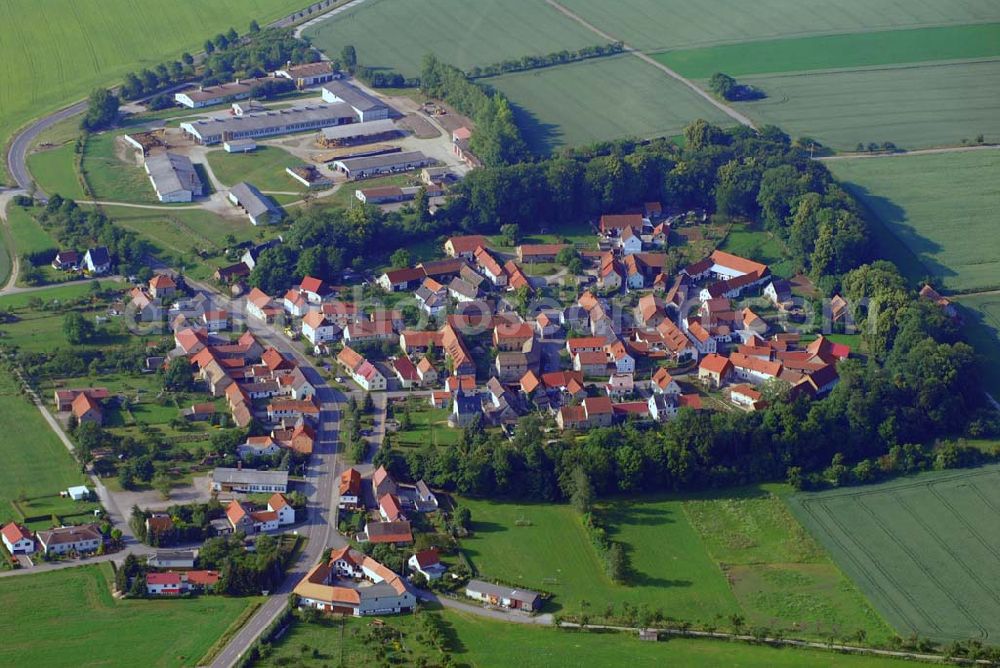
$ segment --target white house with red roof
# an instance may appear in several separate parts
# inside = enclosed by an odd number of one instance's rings
[[[319,311],[311,311],[302,318],[301,329],[303,337],[315,345],[335,340],[341,331],[340,327],[333,321],[325,316]]]
[[[4,545],[10,554],[32,554],[35,550],[35,542],[33,534],[26,528],[18,524],[12,522],[3,526],[0,532]]]
[[[394,493],[383,494],[378,500],[379,508],[379,513],[383,520],[389,522],[393,522],[399,520],[405,520],[406,518],[403,512],[401,503]]]
[[[182,591],[182,581],[180,573],[174,572],[167,572],[165,573],[147,573],[146,578],[146,584],[147,594],[152,595],[180,595]]]
[[[280,493],[275,493],[269,499],[267,505],[268,510],[277,514],[278,524],[282,526],[295,523],[295,510],[288,498]]]
[[[299,286],[299,290],[306,298],[311,303],[317,304],[328,300],[334,296],[335,292],[332,287],[327,284],[321,279],[310,276],[305,276],[302,280]]]
[[[436,549],[432,548],[430,549],[418,551],[409,558],[407,564],[411,570],[422,575],[429,581],[438,579],[446,572],[447,568],[440,561],[439,555]]]

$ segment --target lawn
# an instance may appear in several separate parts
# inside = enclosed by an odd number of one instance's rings
[[[58,244],[46,230],[40,225],[32,214],[33,210],[11,204],[8,208],[7,214],[10,231],[17,254],[22,255],[49,249],[58,248]]]
[[[485,80],[509,97],[515,108],[518,123],[524,131],[532,149],[544,153],[561,146],[571,146],[631,136],[644,138],[679,134],[688,123],[699,118],[728,125],[729,118],[681,83],[629,54],[539,70],[505,75]]]
[[[4,39],[0,44],[0,59],[5,65],[0,91],[0,146],[5,146],[14,130],[32,119],[83,98],[96,86],[113,84],[129,71],[155,66],[167,58],[177,58],[183,50],[197,52],[205,40],[232,26],[242,33],[251,19],[257,19],[261,25],[308,5],[301,0],[216,0],[206,3],[195,0],[176,0],[168,4],[151,0],[105,0],[99,3],[82,4],[74,0],[48,0],[42,4],[32,0],[1,0],[0,5],[0,25],[17,28],[4,30]],[[0,181],[5,175],[5,167],[0,167]]]
[[[36,291],[0,296],[0,309],[10,310],[27,308],[32,300],[37,298],[46,303],[77,298],[91,292],[92,281],[84,281],[79,283]],[[101,285],[108,285],[113,283],[105,280]]]
[[[368,0],[364,4],[305,30],[305,36],[332,58],[336,58],[343,46],[350,44],[356,46],[359,62],[367,66],[392,68],[408,76],[419,76],[421,58],[427,53],[434,53],[445,62],[465,69],[529,55],[541,55],[566,49],[571,50],[604,42],[600,38],[539,0],[411,0],[405,3],[392,0]]]
[[[740,611],[739,605],[729,589],[721,571],[711,559],[694,529],[684,515],[680,501],[652,506],[633,502],[616,505],[611,509],[610,519],[616,527],[615,538],[627,542],[636,576],[631,586],[615,584],[609,579],[577,512],[567,505],[520,504],[462,499],[459,504],[470,507],[474,524],[474,537],[462,541],[463,549],[483,578],[493,577],[551,592],[554,596],[551,608],[567,613],[580,613],[582,600],[589,602],[595,614],[603,611],[605,604],[646,604],[673,618],[709,623]]]
[[[990,392],[995,399],[1000,401],[1000,294],[985,294],[962,297],[957,303],[961,308],[962,316],[969,325],[964,332],[969,342],[973,344],[979,354],[983,356],[984,362],[981,375],[985,389]]]
[[[639,641],[634,635],[622,633],[584,633],[493,621],[468,614],[445,610],[439,613],[446,633],[453,641],[448,654],[458,665],[476,668],[519,666],[530,668],[577,668],[581,666],[631,666],[655,668],[662,666],[739,666],[743,668],[792,668],[820,666],[827,668],[887,668],[902,665],[889,659],[843,655],[825,652],[775,648],[709,640],[677,639],[656,643]],[[365,641],[365,636],[373,627],[373,621],[361,618],[346,618],[311,624],[296,622],[274,646],[273,654],[258,664],[264,666],[297,665],[299,661],[315,660],[321,665],[373,666],[379,662],[372,643]],[[420,630],[419,615],[379,618],[388,628],[400,634],[386,647],[389,660],[405,665],[418,665],[423,658],[437,666],[442,658],[440,652],[427,646]]]
[[[446,409],[431,408],[427,400],[410,400],[410,410],[411,428],[405,431],[400,431],[393,434],[393,441],[396,445],[406,447],[419,447],[429,443],[440,446],[457,445],[462,431],[448,426],[447,421],[450,411]],[[403,407],[398,405],[394,409],[394,416],[396,420],[400,420],[403,414]]]
[[[5,666],[19,664],[92,666],[109,665],[194,666],[211,646],[255,599],[211,596],[180,600],[116,600],[111,596],[112,570],[108,562],[42,574],[6,578],[0,582],[0,601],[7,613],[0,625],[5,641],[0,649],[0,660]]]
[[[736,77],[743,75],[856,67],[932,61],[983,58],[1000,55],[1000,24],[985,24],[855,33],[757,41],[659,53],[653,57],[686,77],[706,79],[718,71]]]
[[[938,154],[879,159],[845,159],[826,162],[834,174],[859,196],[890,234],[889,243],[901,244],[919,259],[920,267],[913,268],[913,261],[900,263],[914,284],[925,276],[932,276],[937,288],[952,291],[969,291],[1000,287],[1000,238],[996,226],[996,211],[1000,196],[1000,154],[996,151],[987,150],[961,153]]]
[[[863,629],[869,641],[886,642],[892,635],[892,631],[833,562],[828,555],[792,516],[782,499],[768,489],[737,490],[729,496],[686,501],[684,505],[685,514],[700,536],[710,555],[719,563],[745,613],[747,624],[783,629],[789,634],[822,638],[831,636],[842,637]]]
[[[983,133],[990,142],[1000,139],[1000,98],[994,93],[1000,86],[1000,60],[871,68],[839,71],[744,77],[741,81],[759,87],[768,97],[762,100],[738,104],[737,108],[761,123],[775,124],[794,137],[809,136],[834,149],[852,149],[859,143],[890,141],[905,149],[957,144]]]
[[[740,0],[705,0],[695,3],[684,0],[622,0],[612,3],[601,0],[560,0],[564,5],[601,29],[637,48],[645,50],[680,49],[728,43],[789,37],[991,22],[1000,21],[1000,6],[990,0],[953,0],[945,5],[935,0],[884,0],[880,2],[865,0],[838,0],[834,2],[786,0],[763,0],[751,3]]]
[[[145,171],[136,161],[136,151],[119,141],[120,133],[112,131],[89,136],[83,155],[82,169],[94,198],[100,200],[150,204],[160,204]]]
[[[65,198],[84,199],[85,197],[75,165],[75,144],[71,142],[60,146],[31,153],[27,158],[27,166],[37,185],[49,195],[58,194]]]
[[[734,224],[719,248],[728,252],[768,264],[772,272],[778,276],[789,278],[795,273],[795,268],[790,261],[784,257],[781,241],[769,233],[759,230],[752,229],[745,225],[739,224]]]
[[[29,500],[29,507],[35,507],[30,500],[56,495],[69,486],[84,483],[84,478],[72,456],[45,421],[36,407],[20,394],[18,385],[5,369],[0,374],[0,431],[8,436],[0,439],[0,453],[5,464],[0,469],[0,523],[18,518],[9,502],[23,496]]]
[[[991,643],[1000,633],[1000,592],[995,569],[1000,550],[1000,466],[994,465],[978,469],[925,474],[878,485],[791,496],[792,510],[895,628],[903,635],[913,633],[943,641],[975,637]]]
[[[247,181],[264,192],[272,191],[302,192],[306,190],[285,172],[286,167],[302,164],[302,160],[280,148],[272,146],[259,146],[256,150],[248,153],[231,154],[221,150],[212,151],[207,154],[208,163],[218,180],[226,186],[232,186],[242,181]]]
[[[99,327],[95,337],[84,344],[70,344],[64,335],[63,326],[66,311],[50,309],[17,312],[18,318],[16,322],[0,325],[0,344],[17,347],[23,352],[52,352],[60,348],[103,348],[107,346],[124,343],[128,337],[123,332],[121,320],[113,320]],[[104,305],[98,307],[77,309],[86,318],[92,322],[96,315],[104,315],[107,309]],[[27,293],[28,297],[33,296],[48,300],[53,299],[52,295],[44,293]],[[85,283],[81,286],[89,290],[89,284]],[[0,308],[4,304],[0,300]]]

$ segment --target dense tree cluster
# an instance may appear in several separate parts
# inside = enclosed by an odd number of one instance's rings
[[[245,550],[241,534],[207,539],[200,549],[198,558],[200,567],[220,571],[220,579],[215,588],[216,592],[233,596],[257,595],[264,591],[274,591],[281,584],[291,553],[282,549],[278,539],[266,534],[257,537],[255,543],[255,551],[251,553]]]
[[[737,80],[730,76],[723,73],[716,73],[709,79],[709,86],[712,91],[718,95],[729,101],[746,101],[760,99],[766,97],[763,91],[753,86],[746,84],[740,84]]]
[[[52,196],[39,217],[39,222],[58,239],[63,248],[79,248],[82,254],[84,250],[97,246],[106,246],[109,250],[113,264],[117,265],[120,271],[131,274],[137,273],[146,266],[147,255],[151,249],[148,243],[133,232],[113,224],[99,209],[82,209],[72,199],[64,199],[57,194]]]
[[[482,67],[478,66],[473,67],[466,73],[470,79],[495,76],[502,74],[544,68],[594,58],[618,54],[624,52],[624,45],[620,42],[612,42],[607,44],[587,46],[575,51],[563,50],[543,55],[529,55],[516,59],[510,59]]]
[[[492,166],[514,164],[529,158],[529,151],[520,130],[515,122],[509,101],[500,92],[492,92],[470,81],[462,71],[437,59],[429,53],[423,60],[420,81],[421,90],[429,96],[443,100],[471,118],[477,126],[470,140],[470,149],[485,165]]]
[[[98,88],[91,93],[88,99],[88,108],[81,122],[81,128],[89,132],[106,129],[114,124],[118,120],[119,106],[119,99],[106,88]]]

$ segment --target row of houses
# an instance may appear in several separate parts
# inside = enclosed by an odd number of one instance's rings
[[[0,530],[0,536],[8,552],[13,555],[23,554],[30,555],[39,550],[49,555],[83,554],[96,552],[103,544],[104,538],[97,525],[89,524],[74,526],[65,526],[34,532],[14,521],[3,526]]]

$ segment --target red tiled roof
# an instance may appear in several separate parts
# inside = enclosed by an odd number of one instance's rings
[[[588,416],[605,414],[609,414],[613,412],[612,403],[609,397],[589,397],[583,400],[583,406]]]
[[[768,269],[767,265],[719,250],[716,250],[711,253],[710,258],[714,264],[726,267],[745,274],[757,273],[762,276]]]
[[[26,528],[13,522],[3,525],[2,532],[3,537],[12,544],[24,539],[31,539],[33,534]]]
[[[699,364],[699,368],[715,374],[721,374],[731,367],[731,363],[729,359],[717,354],[713,353],[704,357]]]
[[[341,475],[339,493],[343,495],[359,496],[361,492],[361,476],[360,472],[352,467],[344,471]]]

